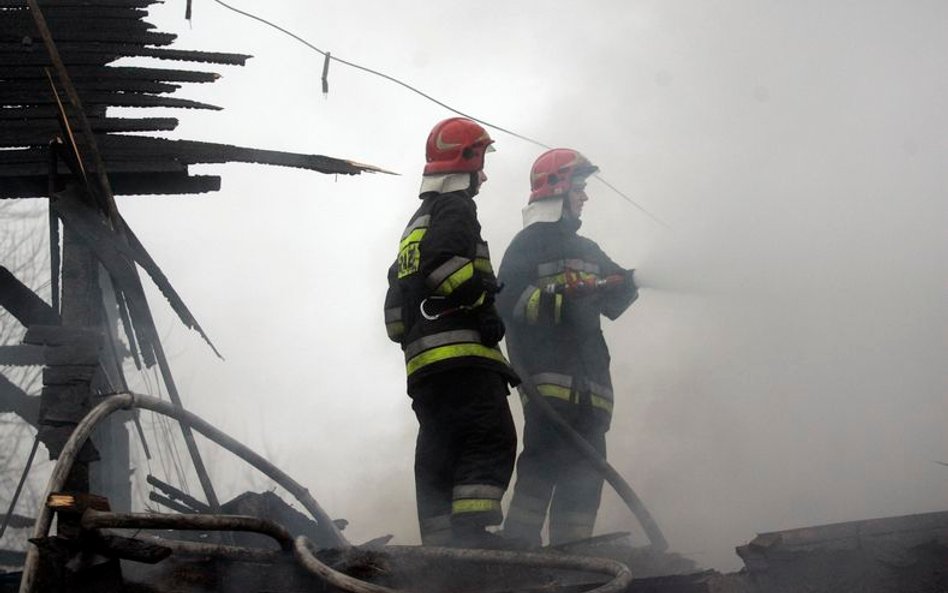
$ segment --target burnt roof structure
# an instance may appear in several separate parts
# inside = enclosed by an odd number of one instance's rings
[[[242,66],[250,56],[233,53],[214,53],[170,48],[176,35],[155,30],[146,10],[158,0],[0,0],[0,199],[49,197],[50,212],[51,305],[47,303],[0,263],[0,305],[27,329],[23,344],[0,348],[0,364],[45,364],[42,396],[34,398],[0,376],[0,411],[13,411],[38,428],[38,438],[54,459],[90,407],[93,395],[128,390],[121,364],[127,352],[138,367],[158,365],[169,397],[176,406],[182,406],[141,282],[140,270],[147,273],[185,325],[196,330],[214,348],[199,323],[118,211],[115,194],[196,194],[220,189],[220,176],[189,174],[190,164],[247,162],[295,167],[322,173],[353,175],[382,169],[326,156],[283,152],[189,140],[172,140],[157,135],[177,128],[178,120],[171,117],[127,117],[110,114],[109,107],[168,108],[218,110],[222,108],[173,95],[186,83],[211,83],[220,77],[215,72],[113,65],[119,58],[144,57],[167,61]],[[96,485],[128,507],[128,463],[121,463]],[[180,427],[209,505],[215,512],[220,508],[188,425]],[[82,493],[90,490],[88,464],[99,456],[90,444],[80,456],[80,468],[69,475],[68,488]],[[128,346],[119,343],[115,331],[122,326]],[[116,438],[128,441],[123,427]]]
[[[242,67],[251,56],[234,53],[214,53],[170,48],[177,35],[158,31],[147,20],[147,8],[159,0],[42,0],[36,3],[41,9],[51,37],[79,98],[115,195],[134,194],[188,194],[219,190],[219,176],[189,175],[189,164],[248,162],[301,168],[328,174],[356,174],[379,169],[341,159],[193,141],[179,141],[135,134],[168,132],[178,127],[176,117],[120,117],[109,115],[108,107],[165,108],[216,110],[220,107],[177,96],[184,83],[212,83],[220,77],[214,72],[169,68],[113,66],[114,61],[128,57],[149,57],[173,63],[191,62]],[[59,104],[69,104],[61,81],[54,82],[56,65],[26,0],[0,0],[0,198],[48,196],[49,142],[61,133]],[[89,142],[77,134],[77,143]],[[80,129],[74,120],[73,132]]]

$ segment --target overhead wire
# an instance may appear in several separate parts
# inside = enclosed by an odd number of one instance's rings
[[[324,87],[325,92],[325,80],[326,66],[331,61],[362,71],[389,81],[402,87],[455,114],[476,122],[482,125],[542,148],[550,150],[552,146],[515,131],[484,120],[462,111],[395,77],[371,68],[341,58],[319,48],[300,36],[272,22],[257,15],[235,7],[221,0],[211,0],[217,4],[231,11],[266,25],[290,37],[323,56],[326,60],[323,73]],[[667,229],[669,225],[641,205],[624,192],[606,180],[602,175],[597,173],[592,176],[655,222]]]

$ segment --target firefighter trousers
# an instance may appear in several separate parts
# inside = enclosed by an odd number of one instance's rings
[[[550,421],[527,403],[525,407],[524,448],[517,462],[517,477],[512,500],[504,528],[505,537],[517,539],[534,546],[541,545],[541,532],[549,509],[549,524],[550,544],[555,545],[591,537],[601,497],[603,477],[573,445],[554,428]],[[575,403],[567,406],[556,406],[557,412],[602,455],[606,454],[605,434],[606,427],[594,421],[588,409]]]
[[[509,408],[507,382],[498,372],[479,368],[462,368],[438,373],[425,378],[410,388],[414,411],[419,423],[415,460],[416,499],[422,543],[426,545],[449,545],[459,532],[467,532],[502,523],[501,500],[512,476],[517,444],[516,431]]]

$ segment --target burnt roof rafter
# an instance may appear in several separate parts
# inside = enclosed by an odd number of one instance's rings
[[[215,176],[188,176],[188,165],[203,163],[249,162],[302,168],[328,174],[354,174],[381,169],[327,156],[298,154],[193,141],[156,138],[153,134],[175,130],[178,123],[175,118],[132,115],[128,117],[113,115],[109,107],[134,107],[136,111],[157,108],[218,110],[222,107],[185,97],[190,84],[215,82],[221,74],[178,67],[112,65],[119,58],[145,57],[168,61],[227,66],[244,65],[251,56],[239,53],[205,52],[171,47],[176,35],[158,30],[147,19],[152,0],[38,0],[38,4],[56,48],[81,102],[109,177],[115,177],[116,193],[152,194],[195,193],[219,190],[220,178]],[[62,135],[57,117],[59,113],[47,73],[52,70],[53,60],[44,42],[27,0],[0,0],[0,150],[0,199],[42,195],[48,169],[47,144]]]

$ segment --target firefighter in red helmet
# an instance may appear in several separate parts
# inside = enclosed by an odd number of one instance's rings
[[[527,206],[523,210],[524,228],[516,235],[503,257],[498,279],[505,288],[496,301],[507,328],[506,346],[521,376],[592,446],[605,456],[605,439],[613,409],[613,392],[609,367],[610,357],[601,329],[601,316],[616,320],[638,296],[632,272],[614,263],[595,242],[577,234],[586,197],[586,179],[599,169],[580,153],[570,149],[551,149],[540,156],[531,168],[531,191]],[[591,536],[600,501],[603,478],[567,440],[524,398],[524,447],[517,462],[517,480],[503,535],[534,545],[541,544],[541,531],[549,512],[550,543],[555,545]]]
[[[482,239],[474,199],[486,177],[483,172],[485,155],[493,141],[483,127],[470,120],[458,117],[439,122],[428,136],[424,173],[419,194],[422,203],[412,216],[401,237],[397,258],[388,272],[389,287],[385,302],[385,322],[389,337],[401,345],[405,359],[408,382],[407,388],[419,425],[415,462],[415,477],[419,525],[423,544],[488,548],[500,540],[484,528],[502,522],[501,500],[509,483],[516,454],[516,434],[508,403],[509,387],[520,382],[497,346],[506,331],[493,302],[499,289],[491,264],[487,243]]]

